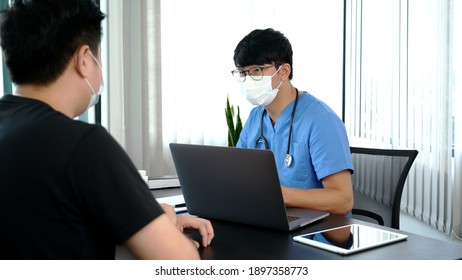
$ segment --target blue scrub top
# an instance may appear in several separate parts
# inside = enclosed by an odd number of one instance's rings
[[[274,154],[278,171],[279,178],[282,185],[304,189],[317,188],[322,188],[321,179],[328,176],[344,170],[349,170],[353,173],[353,167],[348,139],[344,124],[334,111],[324,103],[307,92],[300,94],[294,117],[290,150],[293,159],[289,167],[284,166],[284,159],[286,155],[291,115],[294,103],[290,103],[283,111],[273,127],[269,116],[262,106],[253,108],[240,135],[237,147],[246,148],[254,148],[265,149],[264,145],[256,145],[257,140],[260,136],[260,123],[262,114],[264,111],[263,128],[263,135]]]

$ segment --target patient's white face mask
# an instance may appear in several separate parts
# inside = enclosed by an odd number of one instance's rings
[[[98,92],[95,92],[93,88],[86,77],[83,78],[89,87],[92,93],[89,103],[87,107],[87,110],[95,105],[99,100],[99,98],[103,90],[104,86],[103,78],[101,78],[101,81],[100,86]],[[95,62],[101,70],[101,77],[103,77],[102,68],[99,62],[98,61],[90,51],[89,53],[90,55]]]
[[[246,80],[241,84],[241,91],[246,97],[249,102],[254,105],[260,105],[264,107],[272,103],[277,95],[277,94],[282,83],[282,79],[279,84],[274,90],[272,87],[272,77],[274,77],[281,68],[281,65],[272,76],[263,76],[261,80],[256,81],[247,76]]]

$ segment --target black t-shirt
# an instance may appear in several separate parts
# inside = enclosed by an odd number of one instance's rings
[[[134,165],[120,145],[111,137],[103,127],[70,119],[44,103],[36,100],[6,94],[0,101],[0,259],[115,259],[115,245],[123,243],[131,236],[154,219],[164,212],[149,191]]]

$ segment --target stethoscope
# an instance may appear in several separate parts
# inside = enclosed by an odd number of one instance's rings
[[[293,124],[294,117],[298,101],[298,92],[297,88],[295,88],[295,92],[296,94],[293,108],[291,113],[291,117],[289,131],[287,148],[286,153],[286,155],[284,159],[284,165],[285,167],[289,167],[291,165],[292,161],[292,156],[290,153],[290,149],[291,139]],[[265,111],[266,110],[263,110],[260,122],[260,135],[255,144],[256,148],[261,144],[265,145],[265,149],[268,149],[269,147],[266,139],[263,135],[263,122]]]

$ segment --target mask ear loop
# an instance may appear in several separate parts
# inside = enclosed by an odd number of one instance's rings
[[[282,67],[282,64],[277,70],[271,77],[272,78],[279,72]],[[280,89],[279,88],[282,84],[283,80],[281,78],[281,81],[277,87],[276,88],[276,89]]]
[[[90,89],[92,93],[89,103],[87,106],[87,110],[92,107],[97,103],[98,103],[100,96],[102,93],[104,86],[104,82],[103,78],[102,67],[101,65],[92,53],[90,50],[88,53],[93,60],[100,69],[101,71],[101,79],[100,88],[99,86],[98,92],[96,92],[88,80],[87,77],[83,77],[84,80]]]
[[[93,93],[93,95],[101,95],[104,87],[103,72],[102,74],[101,72],[101,79],[100,88],[99,86],[98,92],[95,92],[93,88],[90,84],[88,80],[85,78],[84,78],[86,82],[89,86],[91,89]],[[100,69],[101,71],[102,72],[102,66],[101,65],[95,57],[91,51],[88,52],[88,53]]]
[[[101,65],[90,50],[89,50],[88,54],[89,52],[89,54],[97,65],[98,65],[101,70],[102,68],[102,66]]]
[[[270,77],[273,78],[279,71],[282,67],[282,65],[280,65],[276,72]],[[282,84],[282,81],[281,82]]]
[[[86,82],[92,93],[92,95],[97,95],[97,91],[96,93],[86,77],[83,77],[84,81]]]

